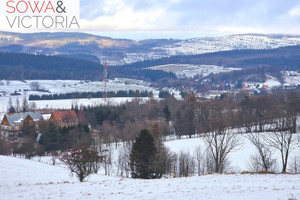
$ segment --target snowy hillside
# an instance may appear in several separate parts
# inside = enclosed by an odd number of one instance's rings
[[[106,199],[110,200],[129,199],[150,199],[175,200],[190,199],[194,200],[198,199],[237,200],[270,199],[283,200],[300,198],[300,189],[299,185],[300,179],[300,175],[209,175],[197,177],[185,178],[176,178],[153,180],[147,180],[123,178],[100,175],[93,175],[86,181],[82,183],[69,176],[69,171],[62,167],[49,165],[33,161],[9,157],[0,156],[0,186],[1,200],[36,199],[72,200],[75,199]]]
[[[291,71],[287,71],[283,73],[284,77],[285,84],[284,85],[292,86],[299,85],[300,85],[300,74],[299,72]]]
[[[53,94],[67,93],[78,92],[95,92],[104,91],[104,83],[101,81],[93,81],[95,82],[90,81],[70,80],[30,80],[26,81],[9,81],[9,83],[6,81],[0,81],[0,91],[3,91],[9,94],[15,92],[15,91],[20,92],[24,92],[24,90],[29,90],[28,94],[41,94],[41,92],[37,92],[31,91],[30,92],[31,88],[30,84],[34,82],[38,82],[41,89],[49,90]],[[107,91],[132,90],[143,90],[154,91],[154,88],[149,87],[149,83],[143,81],[130,79],[123,79],[119,78],[119,79],[110,80],[107,84]]]
[[[293,46],[300,45],[300,36],[290,36],[282,35],[278,36],[272,35],[253,35],[232,35],[220,37],[202,37],[184,40],[166,45],[162,45],[158,44],[153,48],[143,52],[130,52],[126,53],[124,58],[116,60],[108,56],[104,56],[104,60],[108,60],[112,65],[115,65],[127,63],[132,63],[145,60],[151,60],[158,59],[164,57],[180,55],[191,55],[208,53],[224,51],[246,49],[273,49],[281,47]]]
[[[158,49],[162,49],[169,52],[170,55],[187,55],[200,54],[214,52],[233,50],[246,49],[271,49],[288,46],[294,46],[300,44],[300,37],[296,36],[281,36],[275,37],[277,36],[259,35],[232,35],[230,36],[219,37],[207,38],[197,38],[181,41],[172,45],[160,47],[155,48]]]
[[[171,65],[166,65],[156,66],[148,68],[148,69],[157,70],[161,70],[167,72],[173,72],[179,78],[184,78],[189,77],[187,78],[192,78],[197,75],[202,75],[203,77],[207,76],[211,74],[215,74],[228,72],[236,70],[242,70],[239,68],[226,68],[222,66],[208,65],[203,65],[175,64],[169,64]]]
[[[152,60],[175,55],[190,55],[231,50],[244,49],[272,49],[280,47],[300,45],[300,39],[299,35],[257,35],[253,34],[237,35],[233,35],[218,37],[201,37],[183,40],[169,39],[163,39],[159,40],[155,39],[141,40],[130,40],[116,39],[81,33],[62,33],[24,34],[18,33],[0,32],[0,46],[3,46],[2,52],[19,52],[33,54],[56,55],[72,55],[77,54],[77,59],[79,57],[97,62],[99,57],[102,62],[107,61],[110,66],[136,62],[146,60]],[[15,45],[19,45],[24,48],[15,48]]]

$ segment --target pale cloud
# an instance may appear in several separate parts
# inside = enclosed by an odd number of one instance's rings
[[[117,12],[110,16],[100,16],[93,20],[84,20],[86,19],[81,20],[81,27],[84,29],[91,29],[101,31],[105,31],[118,30],[122,31],[127,30],[155,30],[160,29],[158,30],[170,29],[172,28],[171,24],[167,21],[163,20],[166,14],[164,9],[159,9],[148,11],[142,11],[144,12],[138,11],[138,12],[133,10],[129,7],[124,7]]]
[[[299,17],[300,15],[300,6],[297,6],[293,8],[289,11],[289,15],[292,17]]]
[[[102,1],[102,6],[96,11],[90,12],[85,18],[85,15],[81,17],[81,27],[86,30],[111,31],[122,31],[129,30],[127,31],[138,30],[167,30],[171,29],[176,25],[171,21],[176,20],[174,15],[171,20],[170,18],[171,14],[166,12],[168,11],[162,7],[155,4],[148,5],[136,3],[137,4],[130,3],[129,5],[126,1],[120,0],[106,1]]]
[[[87,1],[81,0],[81,27],[86,30],[105,31],[145,31],[149,30],[156,31],[187,31],[212,32],[249,33],[253,32],[260,33],[300,33],[300,2],[295,0],[199,0],[101,0],[91,0]]]

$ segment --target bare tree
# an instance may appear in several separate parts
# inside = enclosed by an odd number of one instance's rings
[[[222,173],[225,169],[225,164],[229,153],[230,153],[237,149],[237,147],[243,144],[243,143],[239,135],[232,130],[226,129],[222,129],[224,130],[218,130],[210,132],[205,134],[204,139],[205,142],[207,146],[208,155],[211,155],[213,159],[214,165],[214,172],[217,173]]]
[[[247,137],[249,140],[255,147],[257,151],[257,153],[256,154],[251,156],[251,162],[250,164],[253,171],[261,171],[268,172],[272,171],[272,167],[273,167],[276,161],[277,160],[272,159],[273,151],[264,143],[262,138],[261,138],[260,134],[248,134]]]
[[[51,157],[52,165],[55,165],[56,164],[56,160],[60,157],[59,156],[58,152],[55,151],[51,153]]]
[[[274,131],[264,136],[264,140],[266,141],[269,146],[279,151],[281,156],[282,166],[282,173],[286,173],[288,161],[289,156],[292,150],[294,149],[295,145],[293,139],[293,135],[295,134],[291,131],[293,130],[283,130],[281,131]]]
[[[103,158],[105,173],[105,175],[111,175],[112,167],[112,145],[110,144],[106,144],[106,150],[102,151],[101,154],[102,154],[104,159]]]
[[[35,102],[31,102],[29,105],[29,110],[34,111],[37,109],[37,106]]]
[[[180,152],[178,158],[178,175],[181,177],[187,177],[193,175],[195,170],[195,164],[193,156],[192,156],[188,153]]]
[[[199,176],[205,173],[205,155],[202,151],[200,146],[196,147],[194,151],[194,155],[195,163],[196,171],[198,175]]]
[[[195,105],[197,100],[194,94],[187,96],[184,102],[181,106],[176,112],[174,118],[174,126],[176,135],[179,139],[183,135],[188,135],[190,139],[196,132],[196,119],[197,115],[195,115]]]
[[[215,173],[215,163],[212,153],[210,151],[206,151],[205,154],[205,173],[212,174],[210,173]],[[223,165],[224,166],[226,166],[225,161]]]
[[[130,175],[130,159],[131,145],[125,142],[124,142],[122,146],[119,147],[118,152],[118,160],[117,175],[122,176],[129,177]]]
[[[21,110],[20,106],[20,102],[18,98],[16,98],[16,102],[15,107],[16,112],[20,112]]]
[[[276,159],[272,159],[270,160],[271,162],[269,170],[267,172],[263,167],[261,162],[261,158],[259,154],[257,153],[252,155],[251,155],[249,164],[248,165],[249,171],[254,172],[261,172],[265,173],[269,172],[273,172],[277,171],[277,161]]]
[[[246,132],[251,132],[254,120],[254,103],[252,99],[251,99],[247,96],[245,96],[244,101],[243,99],[240,103],[240,113],[239,111],[240,116],[239,119],[241,120],[240,124],[241,122],[246,129]]]
[[[30,85],[31,90],[36,91],[40,90],[40,86],[39,82],[31,82]]]

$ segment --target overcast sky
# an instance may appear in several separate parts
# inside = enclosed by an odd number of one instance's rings
[[[300,34],[300,0],[81,0],[80,6],[81,12],[81,27],[86,31],[95,32],[106,32],[111,35],[126,34],[132,37],[136,34],[139,38],[150,34],[157,35],[161,32],[166,38],[169,34],[172,37],[177,35],[183,37],[190,35],[223,35],[237,33],[275,33]]]

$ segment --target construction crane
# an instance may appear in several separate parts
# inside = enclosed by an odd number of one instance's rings
[[[103,75],[104,87],[104,96],[105,100],[108,98],[107,91],[108,74],[108,67],[107,62],[104,62],[103,69],[104,67],[103,71]]]

